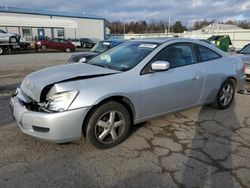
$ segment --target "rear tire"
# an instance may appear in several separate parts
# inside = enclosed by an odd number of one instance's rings
[[[92,111],[88,117],[87,123],[86,124],[87,128],[86,133],[87,140],[95,147],[100,149],[104,149],[112,147],[119,144],[120,143],[127,138],[130,128],[131,120],[130,115],[127,109],[121,104],[117,102],[112,101],[102,104],[103,105],[97,107]]]
[[[71,51],[71,49],[70,48],[66,48],[65,51],[65,52],[70,53]]]
[[[212,104],[213,107],[217,109],[222,110],[226,109],[230,106],[234,99],[235,91],[235,82],[230,79],[228,79],[222,84],[220,89],[217,94],[217,95],[213,103]]]

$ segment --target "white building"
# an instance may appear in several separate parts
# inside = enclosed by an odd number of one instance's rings
[[[221,24],[215,23],[211,23],[211,24],[198,30],[192,31],[194,33],[211,34],[214,34],[215,33],[233,30],[236,31],[242,31],[243,29],[235,25],[227,24]]]
[[[53,38],[57,37],[64,38],[89,38],[93,39],[102,40],[105,38],[105,19],[101,17],[87,15],[83,12],[84,13],[69,13],[57,12],[42,10],[22,8],[10,7],[0,7],[0,29],[8,32],[17,33],[24,37],[28,41],[32,41],[36,38],[43,39],[47,37]]]

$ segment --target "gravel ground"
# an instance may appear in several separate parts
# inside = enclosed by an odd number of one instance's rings
[[[119,146],[106,150],[97,150],[83,139],[69,144],[58,145],[33,138],[22,133],[17,127],[11,116],[8,105],[11,94],[24,76],[35,70],[54,65],[64,64],[71,54],[59,53],[50,53],[46,54],[34,54],[8,55],[0,57],[0,154],[0,187],[155,187],[227,187],[250,187],[250,95],[237,94],[235,102],[228,110],[218,111],[208,107],[199,107],[152,120],[143,125],[133,127],[129,138]],[[246,86],[250,89],[249,82]]]

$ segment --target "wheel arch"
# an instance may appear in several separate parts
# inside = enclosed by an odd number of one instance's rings
[[[41,49],[42,47],[42,46],[46,46],[46,48],[48,48],[48,44],[41,44]]]
[[[227,77],[224,81],[229,80],[233,81],[235,88],[235,90],[237,85],[237,81],[236,77],[232,76]]]
[[[115,96],[110,96],[100,100],[101,101],[97,101],[94,106],[91,107],[87,113],[83,121],[82,127],[83,135],[86,136],[87,124],[90,118],[90,116],[96,108],[97,108],[103,104],[108,102],[113,101],[117,102],[125,106],[125,107],[128,111],[130,115],[131,119],[131,124],[132,124],[135,118],[136,113],[134,104],[133,103],[128,97],[121,95],[113,95]]]

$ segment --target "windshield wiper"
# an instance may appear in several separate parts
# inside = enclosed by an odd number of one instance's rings
[[[93,65],[101,67],[110,69],[114,70],[119,71],[118,69],[110,65],[104,64],[93,63],[89,65]]]
[[[92,65],[97,66],[105,68],[107,68],[112,69],[108,66],[103,64],[92,63],[94,64],[89,64]]]

